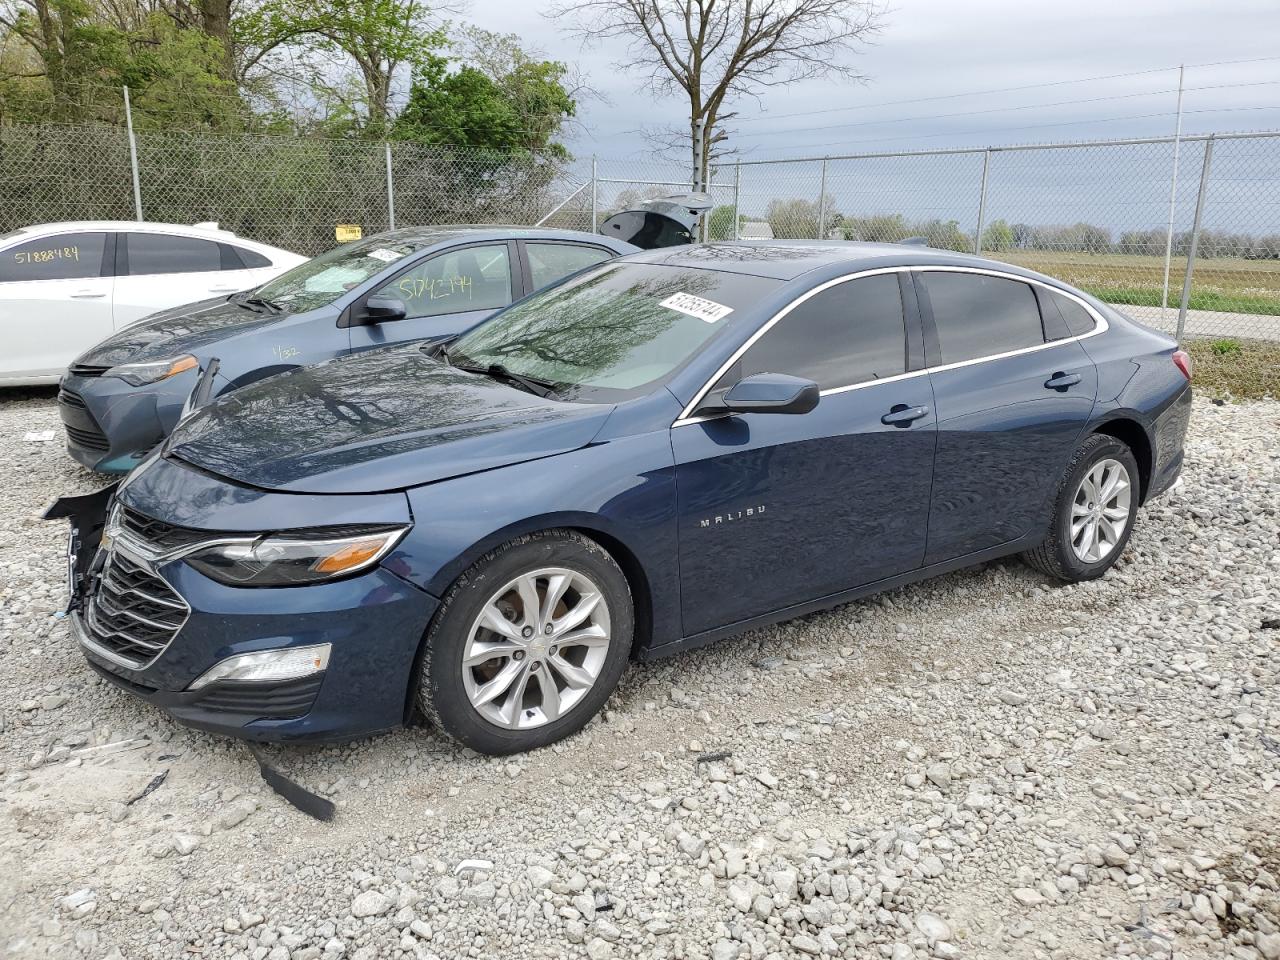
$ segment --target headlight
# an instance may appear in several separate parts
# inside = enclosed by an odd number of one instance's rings
[[[393,548],[409,528],[399,526],[371,528],[334,528],[269,535],[258,539],[216,544],[190,554],[185,559],[200,572],[222,583],[234,586],[255,587],[301,585],[349,576],[373,566]]]
[[[175,358],[152,362],[125,364],[109,368],[102,376],[118,378],[134,386],[141,386],[155,383],[197,367],[199,363],[194,356],[185,355]]]

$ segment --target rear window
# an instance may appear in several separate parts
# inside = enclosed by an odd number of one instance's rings
[[[1080,302],[1052,291],[1050,297],[1056,305],[1072,336],[1079,336],[1090,332],[1096,327],[1096,322],[1093,316]]]
[[[243,247],[225,245],[239,261],[243,268],[250,269],[264,268],[272,266],[272,261],[260,253]],[[239,267],[233,267],[229,269],[236,269]]]
[[[553,381],[560,398],[611,401],[644,394],[684,365],[703,345],[780,286],[781,280],[645,263],[608,263],[570,278],[559,286],[532,295],[477,327],[450,347],[449,359],[456,364],[484,366],[498,363],[518,374]]]
[[[1045,342],[1038,305],[1030,284],[982,274],[929,271],[923,274],[937,332],[941,364],[951,364],[1040,345]]]
[[[602,248],[581,244],[531,241],[525,244],[533,288],[540,289],[576,271],[611,258],[612,254]]]

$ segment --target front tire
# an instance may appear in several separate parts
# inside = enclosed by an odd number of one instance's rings
[[[1055,499],[1048,535],[1039,546],[1023,554],[1023,558],[1031,567],[1065,582],[1077,582],[1099,578],[1114,564],[1124,551],[1132,531],[1140,498],[1139,475],[1135,458],[1127,445],[1110,435],[1096,434],[1084,439],[1069,463]]]
[[[554,530],[532,534],[503,545],[478,560],[449,589],[427,632],[416,694],[418,706],[430,721],[467,746],[486,754],[506,754],[539,748],[578,731],[598,712],[615,687],[627,663],[634,632],[634,607],[627,580],[615,561],[598,543],[574,531]]]

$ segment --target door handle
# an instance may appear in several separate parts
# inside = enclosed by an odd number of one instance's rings
[[[69,296],[76,299],[100,299],[106,296],[105,292],[97,292],[90,290],[81,290],[73,293]]]
[[[1045,382],[1044,386],[1049,389],[1064,390],[1081,382],[1082,378],[1081,374],[1077,373],[1071,373],[1055,372],[1051,378]]]
[[[903,427],[909,426],[912,422],[928,415],[931,409],[927,406],[908,407],[905,403],[894,406],[889,412],[882,416],[881,420],[882,424]]]

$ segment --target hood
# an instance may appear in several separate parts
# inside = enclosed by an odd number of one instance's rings
[[[255,312],[223,296],[166,310],[125,328],[104,340],[76,360],[77,365],[111,367],[119,364],[163,359],[187,353],[198,353],[204,347],[223,338],[289,320],[291,316]]]
[[[578,449],[592,440],[613,409],[610,405],[568,403],[542,398],[478,375],[462,372],[424,355],[417,345],[366,352],[276,376],[229,394],[182,423],[172,435],[166,452],[221,476],[259,488],[310,493],[368,493],[395,490]]]

